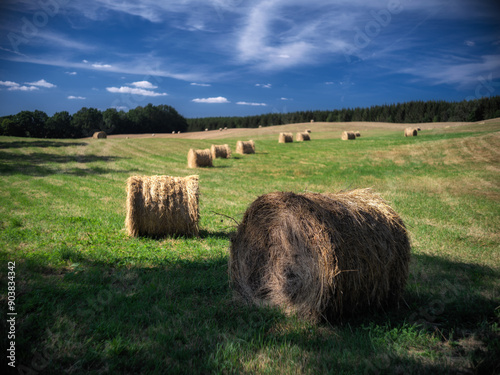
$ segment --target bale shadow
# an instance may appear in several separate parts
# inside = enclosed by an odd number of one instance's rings
[[[36,147],[41,148],[56,147],[70,147],[85,146],[89,144],[85,142],[69,142],[53,141],[37,140],[35,141],[22,141],[4,142],[0,142],[0,149],[19,148]]]
[[[421,374],[458,373],[451,368],[437,366],[394,349],[391,332],[404,332],[410,327],[424,331],[437,327],[445,338],[452,330],[463,329],[464,336],[478,330],[484,320],[494,317],[495,301],[484,296],[483,292],[493,284],[498,272],[481,266],[453,262],[437,257],[416,255],[403,308],[366,314],[337,323],[325,323],[315,326],[293,320],[275,309],[243,305],[234,301],[229,286],[227,272],[227,259],[192,261],[159,260],[154,267],[125,267],[117,268],[102,261],[94,262],[80,258],[72,260],[73,252],[68,252],[68,261],[77,260],[85,264],[83,268],[49,278],[28,277],[23,293],[24,303],[19,305],[18,343],[19,363],[31,363],[31,348],[44,349],[49,360],[44,370],[48,373],[76,372],[142,373],[249,373],[244,361],[266,357],[266,350],[272,352],[278,348],[298,348],[307,353],[307,359],[296,358],[301,363],[305,359],[310,373],[417,373]],[[488,338],[476,338],[492,349],[479,353],[463,348],[457,348],[457,356],[478,355],[478,371],[494,366],[494,348]],[[436,306],[435,298],[444,295],[444,307]],[[464,280],[474,282],[474,288],[464,286]],[[422,317],[428,321],[430,327],[419,321]],[[25,276],[30,274],[24,269],[20,269]],[[50,275],[51,269],[41,272]],[[222,237],[226,233],[214,232]],[[72,351],[63,350],[67,345]]]

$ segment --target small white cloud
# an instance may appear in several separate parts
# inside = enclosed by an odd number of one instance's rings
[[[288,98],[284,97],[279,98],[284,101],[293,100],[293,99]]]
[[[189,85],[195,86],[208,87],[212,86],[210,84],[196,83],[192,83]]]
[[[336,83],[332,81],[327,81],[329,82],[325,82],[325,85],[332,85]]]
[[[84,60],[81,61],[86,64],[88,63],[88,61],[84,59]]]
[[[71,75],[77,75],[77,72],[65,72],[66,74]]]
[[[281,54],[277,57],[288,59],[290,58],[290,55],[285,54]]]
[[[159,93],[152,91],[140,88],[135,88],[123,86],[119,88],[115,87],[108,87],[105,89],[109,92],[114,93],[119,93],[130,94],[146,96],[154,97],[159,96],[165,96],[169,94],[165,93]]]
[[[18,83],[10,81],[0,81],[0,85],[4,86],[13,87],[18,87],[19,85]]]
[[[112,66],[108,64],[105,64],[95,63],[91,65],[94,67],[100,69],[105,69],[112,68]]]
[[[39,89],[38,87],[34,86],[13,86],[8,88],[9,91],[34,91]]]
[[[73,95],[69,96],[68,95],[67,99],[74,100],[85,100],[86,98],[87,97],[77,96],[71,96]]]
[[[148,89],[155,89],[159,87],[154,85],[148,81],[137,81],[139,82],[135,82],[131,83],[131,85],[139,88]]]
[[[470,40],[467,40],[463,43],[466,45],[470,47],[471,47],[475,46],[475,42]]]
[[[198,103],[231,103],[224,97],[212,97],[210,98],[200,98],[194,99],[191,101]]]
[[[129,108],[125,106],[113,106],[110,108],[114,108],[118,111],[123,111],[127,112]]]
[[[43,87],[48,88],[53,88],[57,86],[48,82],[43,79],[40,80],[35,82],[26,82],[25,84],[27,85]]]
[[[266,88],[271,88],[272,86],[273,85],[269,83],[267,84],[257,84],[254,86]]]
[[[236,104],[240,105],[257,106],[267,106],[267,104],[265,103],[246,102],[237,102]]]

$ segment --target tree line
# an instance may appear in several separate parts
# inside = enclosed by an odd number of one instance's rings
[[[372,106],[368,108],[346,108],[335,110],[302,111],[290,113],[271,113],[259,115],[242,117],[212,117],[188,119],[188,131],[200,131],[206,129],[212,130],[225,127],[232,128],[255,128],[259,126],[265,126],[307,122],[313,120],[319,122],[344,122],[357,121],[403,123],[448,122],[471,122],[500,117],[500,96],[495,96],[478,99],[458,102],[436,101],[412,101],[403,103]]]
[[[112,108],[101,111],[95,108],[88,108],[84,107],[72,115],[66,111],[58,112],[50,117],[43,111],[22,111],[17,114],[0,118],[0,135],[41,138],[78,138],[92,136],[95,131],[104,131],[109,134],[167,133],[180,131],[185,132],[188,127],[187,120],[172,107],[167,105],[160,105],[156,106],[149,104],[143,107],[140,106],[127,112],[117,110]]]
[[[22,111],[15,115],[0,117],[0,135],[41,138],[78,138],[91,136],[96,131],[104,131],[109,134],[126,134],[159,133],[211,130],[222,128],[255,128],[261,126],[266,126],[315,121],[320,122],[345,122],[356,121],[406,123],[441,122],[453,121],[464,122],[471,122],[500,117],[500,95],[459,102],[435,101],[413,101],[395,104],[380,105],[363,108],[358,107],[333,110],[300,111],[289,113],[270,113],[252,116],[238,117],[211,117],[186,119],[170,106],[149,104],[143,107],[139,106],[126,112],[112,108],[101,111],[97,109],[84,107],[72,115],[66,111],[58,112],[50,117],[43,111]]]

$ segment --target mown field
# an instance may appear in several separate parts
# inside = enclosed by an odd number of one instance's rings
[[[401,131],[367,128],[356,141],[340,141],[340,131],[313,131],[311,142],[277,144],[278,134],[254,131],[257,153],[216,160],[212,169],[188,170],[186,157],[189,148],[209,148],[214,140],[157,138],[90,140],[67,140],[0,137],[0,282],[2,333],[2,353],[7,352],[7,299],[9,262],[15,262],[15,329],[16,373],[31,374],[137,374],[257,373],[276,374],[481,374],[498,373],[500,353],[500,119],[478,124],[425,129],[416,137],[404,138]],[[412,242],[411,272],[401,307],[339,322],[314,325],[274,310],[239,305],[232,300],[227,271],[229,237],[249,204],[260,195],[272,191],[323,192],[370,187],[388,201],[406,222]],[[126,181],[130,175],[200,175],[200,238],[128,238],[124,230]],[[237,136],[215,141],[235,147]],[[2,354],[2,368],[9,369]]]

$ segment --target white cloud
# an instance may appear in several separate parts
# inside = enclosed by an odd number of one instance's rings
[[[267,106],[267,104],[266,103],[262,103],[248,102],[240,101],[242,102],[237,102],[236,104],[240,105],[257,106]]]
[[[48,88],[53,88],[57,86],[53,84],[48,82],[43,79],[40,80],[35,82],[26,82],[25,84],[27,85],[43,87]]]
[[[137,81],[139,82],[135,82],[131,83],[131,85],[139,88],[148,89],[155,89],[159,87],[154,85],[148,81]]]
[[[292,100],[294,99],[283,97],[279,98],[284,101]]]
[[[195,86],[208,87],[212,86],[210,84],[196,83],[190,83],[190,85]]]
[[[224,97],[212,97],[210,98],[200,98],[194,99],[191,101],[198,103],[231,103]]]
[[[77,96],[71,96],[73,95],[69,96],[68,95],[67,99],[74,100],[85,100],[86,98],[87,97]]]
[[[75,71],[71,72],[65,72],[66,74],[71,75],[77,75],[77,72],[73,72]]]
[[[106,89],[108,92],[115,93],[131,94],[136,95],[148,96],[152,97],[161,96],[165,96],[169,94],[165,93],[158,93],[153,91],[147,90],[140,88],[135,88],[123,86],[119,88],[115,87],[107,87]]]
[[[8,90],[11,91],[32,91],[39,90],[39,88],[35,86],[26,86],[22,85],[24,86],[14,86],[9,88]]]
[[[471,47],[475,46],[475,42],[470,40],[467,40],[463,43],[466,45],[470,47]]]
[[[107,64],[95,63],[91,65],[93,66],[92,67],[100,69],[107,69],[112,68],[112,65]]]
[[[257,84],[254,86],[266,88],[271,88],[272,86],[273,85],[269,83],[267,84]]]
[[[4,86],[13,87],[18,87],[19,85],[18,83],[10,81],[0,81],[0,85]]]
[[[113,106],[110,108],[114,108],[118,111],[123,111],[127,112],[129,109],[128,107],[124,106]]]
[[[327,81],[329,82],[325,82],[325,85],[332,85],[336,83],[332,81]]]
[[[84,60],[86,59],[82,60],[83,63],[88,64],[89,63],[88,60]]]

